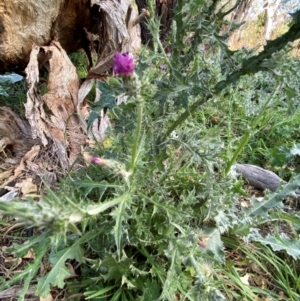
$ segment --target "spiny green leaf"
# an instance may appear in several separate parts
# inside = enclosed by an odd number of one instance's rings
[[[153,301],[158,299],[161,293],[161,286],[154,280],[155,279],[151,280],[148,278],[146,278],[143,283],[142,286],[143,287],[142,294],[138,299],[140,301]]]
[[[224,212],[225,211],[220,211],[214,218],[217,224],[219,229],[221,232],[222,233],[226,231],[232,226],[228,217]]]
[[[14,243],[12,246],[7,249],[8,252],[15,253],[17,257],[22,257],[26,254],[28,253],[29,249],[34,248],[39,248],[40,242],[43,241],[43,245],[48,245],[48,247],[50,243],[50,239],[48,239],[46,233],[44,233],[36,237],[31,237],[31,239],[22,244],[18,244]]]
[[[84,261],[82,250],[78,244],[74,244],[73,246],[69,247],[51,255],[49,259],[52,265],[51,271],[44,277],[38,278],[38,282],[36,292],[38,296],[46,297],[50,292],[50,285],[60,287],[58,288],[63,288],[65,284],[64,280],[71,274],[65,264],[67,259],[76,259],[79,263]]]
[[[227,299],[218,289],[214,288],[210,288],[209,292],[208,293],[208,300],[211,301],[226,301]]]
[[[122,196],[121,195],[120,200],[121,200],[118,207],[115,209],[111,215],[115,218],[115,225],[113,229],[113,231],[115,239],[115,244],[116,242],[118,256],[120,257],[121,253],[121,242],[122,238],[127,232],[126,228],[125,228],[123,223],[127,220],[128,216],[126,212],[126,211],[130,197],[128,194],[126,194]]]
[[[286,96],[290,99],[291,99],[297,96],[298,95],[296,89],[292,87],[287,84],[285,87]]]
[[[220,232],[217,228],[205,228],[207,229],[202,229],[199,235],[199,239],[203,242],[205,246],[204,249],[211,252],[216,260],[223,262],[225,257],[224,256],[224,247],[223,243],[221,239]]]
[[[116,107],[116,96],[114,92],[115,92],[112,88],[112,87],[109,83],[105,81],[103,82],[99,81],[98,84],[98,86],[101,92],[101,96],[100,101],[95,104],[96,105],[101,108],[113,108],[115,105]]]
[[[251,222],[244,220],[246,221],[242,222],[242,217],[240,223],[238,223],[232,226],[233,227],[229,229],[229,233],[233,235],[235,235],[241,237],[247,237],[252,230],[253,230],[253,226]]]
[[[278,235],[273,235],[273,236],[269,234],[267,237],[256,237],[256,239],[255,240],[265,245],[270,245],[273,250],[276,251],[280,251],[284,250],[285,251],[297,261],[300,257],[300,243],[299,239],[291,239],[284,233],[282,233]]]
[[[300,144],[295,144],[297,145],[294,145],[290,151],[291,154],[295,156],[296,155],[298,155],[299,157],[300,153]]]
[[[265,218],[269,218],[269,210],[270,210],[274,208],[283,208],[283,204],[282,201],[286,199],[289,196],[294,194],[296,189],[300,186],[300,175],[297,175],[297,176],[290,180],[290,182],[283,186],[280,190],[273,193],[267,194],[263,200],[259,201],[255,199],[252,202],[252,206],[249,208],[244,208],[243,210],[248,217],[261,216]]]
[[[105,259],[101,262],[101,270],[105,271],[106,272],[101,275],[106,281],[121,281],[123,276],[129,276],[131,273],[131,267],[136,263],[130,258],[126,257],[125,253],[121,258],[117,258],[116,254],[111,254],[113,255],[107,255]]]
[[[60,265],[62,266],[57,266],[53,269],[51,270],[49,274],[43,277],[39,278],[38,279],[36,294],[45,297],[50,293],[50,285],[57,287],[62,289],[65,285],[64,281],[69,275],[70,277],[70,273],[68,269],[65,265]]]
[[[164,282],[163,289],[162,294],[161,292],[160,300],[173,300],[175,292],[178,290],[178,282],[177,284],[178,278],[178,274],[181,269],[181,264],[178,263],[178,251],[176,246],[172,249],[171,254],[171,265],[169,269],[168,268],[167,276]]]

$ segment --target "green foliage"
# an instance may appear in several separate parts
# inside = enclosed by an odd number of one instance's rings
[[[149,28],[153,36],[154,50],[143,49],[139,57],[134,75],[128,78],[114,78],[98,84],[102,92],[101,101],[95,105],[91,123],[103,107],[107,108],[115,125],[109,132],[111,143],[110,148],[99,147],[93,154],[99,156],[98,161],[70,175],[56,192],[51,191],[38,202],[34,200],[15,200],[8,203],[0,202],[0,209],[4,214],[17,219],[19,224],[37,228],[40,232],[31,238],[27,246],[43,255],[49,250],[47,259],[52,266],[45,276],[38,278],[36,293],[45,297],[53,287],[66,288],[71,292],[83,294],[87,300],[224,300],[254,300],[261,295],[275,297],[273,293],[249,286],[241,281],[238,270],[226,256],[226,251],[237,246],[227,242],[232,240],[243,246],[242,241],[256,241],[287,253],[298,260],[298,237],[289,238],[281,234],[263,236],[260,227],[266,223],[282,220],[288,222],[295,233],[300,224],[298,215],[287,214],[283,200],[290,196],[300,184],[299,176],[294,177],[276,192],[267,194],[262,201],[253,198],[248,208],[241,208],[239,200],[241,185],[229,172],[238,158],[248,159],[256,138],[268,137],[264,130],[269,126],[276,128],[274,111],[287,121],[290,116],[296,116],[298,108],[299,78],[297,62],[288,59],[283,49],[287,36],[267,45],[264,51],[257,55],[243,50],[233,52],[227,49],[225,36],[219,35],[223,22],[222,17],[226,12],[216,10],[218,1],[202,1],[177,2],[170,40],[173,48],[171,56],[166,55],[159,37],[159,22],[154,18],[149,19]],[[3,278],[0,289],[23,280],[27,288],[41,261],[39,256],[29,277],[27,268],[7,284]],[[78,282],[69,279],[68,264],[77,266]],[[115,97],[123,93],[128,101],[116,107]],[[291,40],[297,36],[295,23],[290,34]],[[296,144],[290,151],[296,156],[300,153]],[[18,299],[24,300],[24,294]]]
[[[297,240],[290,239],[286,234],[283,233],[279,235],[269,235],[265,238],[261,237],[260,239],[257,239],[260,243],[271,246],[271,248],[275,251],[279,251],[284,250],[291,256],[295,259],[295,260],[299,258],[300,254],[299,248],[300,246],[300,242]]]
[[[282,189],[278,189],[275,193],[271,193],[266,195],[263,201],[259,201],[254,199],[252,203],[252,207],[248,208],[244,210],[246,214],[248,217],[255,216],[261,216],[265,220],[269,219],[268,212],[269,210],[276,207],[279,208],[283,208],[283,204],[282,201],[286,199],[289,196],[294,194],[296,189],[299,187],[300,183],[300,175],[298,175],[289,183],[285,185]]]
[[[87,55],[83,52],[76,52],[78,53],[73,53],[69,54],[69,57],[73,64],[77,67],[77,71],[79,78],[85,78],[88,72],[88,67],[87,67],[89,62],[88,61]]]
[[[50,285],[55,286],[59,288],[63,288],[65,284],[64,281],[71,274],[65,264],[66,260],[71,259],[75,259],[77,262],[82,263],[84,262],[83,251],[80,246],[80,241],[70,246],[62,250],[56,251],[49,255],[49,260],[52,266],[51,271],[45,276],[38,279],[36,294],[45,297],[50,293]]]
[[[12,108],[15,112],[19,113],[24,114],[24,109],[23,104],[25,103],[26,99],[26,84],[25,79],[21,76],[17,74],[13,73],[9,73],[11,74],[0,75],[0,105],[3,106],[8,106]]]
[[[258,292],[262,299],[264,298],[271,298],[271,300],[291,300],[295,301],[299,299],[300,295],[300,291],[298,274],[299,266],[299,261],[296,261],[282,252],[275,252],[267,246],[256,243],[242,244],[238,241],[235,241],[231,240],[226,240],[226,244],[230,244],[234,249],[231,258],[228,258],[228,262],[227,266],[220,269],[217,277],[224,277],[226,274],[228,281],[228,286],[239,286],[238,290],[234,291],[224,288],[229,299],[234,295],[242,300],[253,300],[251,294],[252,290]],[[248,279],[249,284],[246,284],[241,281],[241,277]],[[236,256],[242,259],[237,263],[233,260]],[[256,283],[261,283],[262,289],[255,286]],[[284,292],[284,297],[282,293],[281,293],[281,297],[277,295],[280,292]]]

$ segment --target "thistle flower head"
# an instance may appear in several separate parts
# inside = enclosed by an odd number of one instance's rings
[[[115,160],[101,158],[96,156],[91,159],[91,162],[95,164],[100,165],[105,168],[108,169],[115,174],[120,175],[121,175],[126,182],[128,182],[130,177],[132,173],[126,170],[125,165]]]
[[[92,163],[100,165],[103,164],[103,159],[99,157],[93,157],[91,160]]]
[[[162,65],[161,63],[159,67],[161,70],[165,70],[166,69],[166,65],[162,63]]]
[[[134,71],[134,59],[131,53],[119,53],[119,52],[115,55],[114,60],[114,64],[113,71],[115,74],[127,77],[132,75]]]

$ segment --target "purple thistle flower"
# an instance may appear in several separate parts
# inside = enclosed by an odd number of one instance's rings
[[[198,241],[198,245],[202,248],[206,248],[206,244],[204,242],[200,241]]]
[[[132,75],[134,71],[134,59],[131,53],[123,53],[117,52],[113,60],[114,60],[114,64],[113,71],[115,74],[127,77]]]
[[[102,158],[98,157],[93,157],[91,160],[92,163],[100,165],[104,163],[103,162],[104,160]]]

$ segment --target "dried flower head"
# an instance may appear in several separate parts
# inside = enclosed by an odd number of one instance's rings
[[[114,60],[114,64],[113,71],[115,74],[127,77],[132,75],[134,71],[134,59],[131,53],[119,53],[119,52],[115,55]]]

